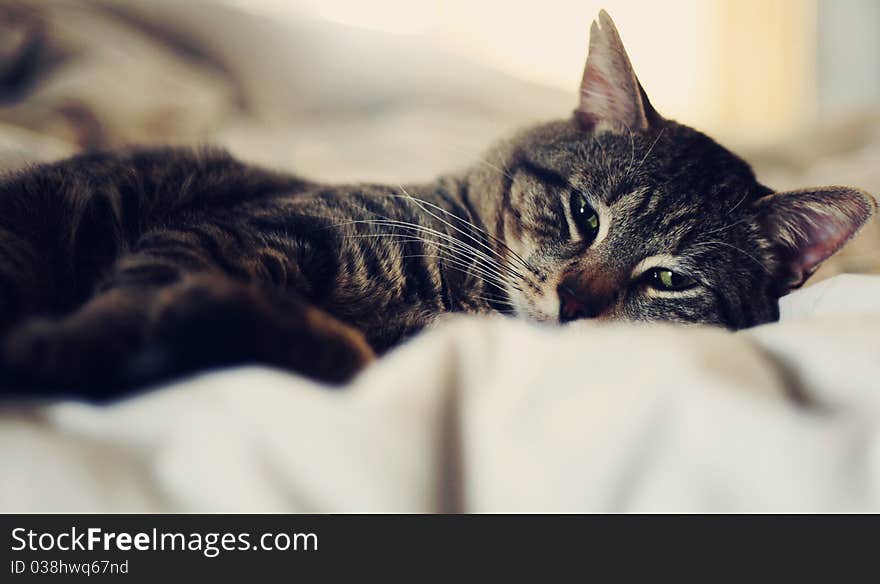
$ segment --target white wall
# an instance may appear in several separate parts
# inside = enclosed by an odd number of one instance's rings
[[[628,0],[396,0],[226,0],[248,9],[266,12],[282,19],[302,14],[403,35],[425,36],[473,59],[513,75],[575,93],[585,57],[590,23],[602,6],[614,17],[638,74],[656,107],[664,114],[702,128],[729,141],[754,144],[769,143],[798,134],[822,116],[880,102],[880,3],[876,0],[666,0],[659,2]]]
[[[880,3],[876,0],[820,0],[818,8],[818,55],[819,101],[822,115],[838,115],[845,112],[868,107],[876,107],[880,101]]]

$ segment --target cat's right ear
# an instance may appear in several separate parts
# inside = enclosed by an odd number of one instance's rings
[[[597,20],[592,23],[588,56],[580,88],[580,101],[574,115],[581,127],[587,131],[598,132],[610,131],[615,132],[647,130],[661,118],[652,107],[636,76],[616,28],[609,15],[602,9]]]
[[[777,293],[781,295],[804,284],[822,263],[834,254],[862,228],[876,211],[877,203],[871,195],[857,189],[846,187],[824,187],[820,188],[772,194],[762,197],[755,202],[761,229],[770,244],[770,250],[776,260]]]

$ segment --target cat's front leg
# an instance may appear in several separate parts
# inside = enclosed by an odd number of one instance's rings
[[[126,381],[140,385],[204,369],[248,363],[261,363],[291,370],[324,382],[339,383],[347,381],[374,359],[373,352],[362,334],[339,320],[291,295],[222,276],[193,276],[180,284],[163,290],[157,299],[148,336],[143,347],[127,365]]]
[[[96,399],[113,398],[131,390],[207,369],[244,364],[265,364],[291,370],[322,381],[338,384],[348,380],[371,361],[374,354],[361,333],[302,301],[219,275],[195,275],[171,285],[155,288],[117,288],[104,291],[67,318],[30,320],[15,329],[0,342],[0,394],[34,397],[73,395]]]
[[[12,395],[25,397],[44,397],[69,394],[96,399],[111,397],[122,389],[125,364],[141,347],[149,327],[150,309],[155,293],[147,289],[116,289],[100,294],[66,317],[33,317],[23,320],[0,338],[0,395]]]

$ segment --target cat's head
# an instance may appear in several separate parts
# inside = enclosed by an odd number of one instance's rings
[[[738,328],[778,319],[778,298],[801,284],[864,225],[877,207],[871,195],[850,187],[824,187],[777,193],[759,183],[747,163],[702,133],[658,115],[635,75],[611,18],[603,11],[591,29],[589,53],[580,90],[580,103],[571,118],[530,129],[494,149],[481,169],[471,174],[482,195],[476,203],[490,231],[508,246],[508,263],[526,277],[512,280],[507,290],[517,315],[548,322],[587,318],[709,323]]]

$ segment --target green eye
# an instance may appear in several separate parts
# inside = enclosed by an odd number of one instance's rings
[[[575,192],[571,195],[570,208],[573,219],[576,226],[582,236],[590,244],[596,237],[598,233],[600,223],[598,214],[589,203],[587,199],[583,194]]]
[[[693,287],[697,284],[694,279],[684,275],[678,274],[668,269],[662,268],[657,268],[649,272],[648,276],[650,285],[659,290],[670,291],[676,291],[685,290]]]

